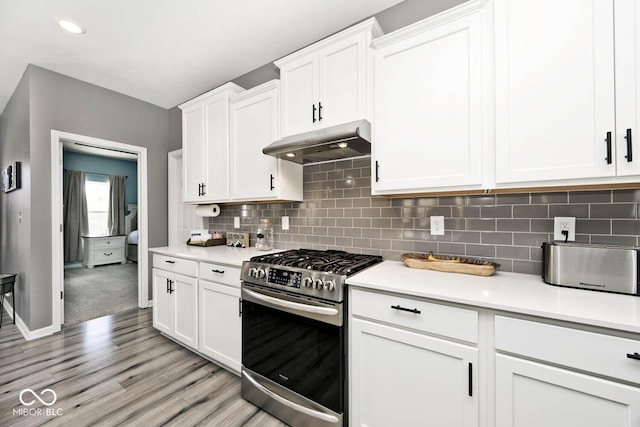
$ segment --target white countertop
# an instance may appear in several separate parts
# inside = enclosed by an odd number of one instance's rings
[[[236,267],[241,267],[242,262],[254,256],[283,251],[283,249],[276,249],[269,251],[258,250],[254,247],[246,248],[242,248],[228,247],[225,245],[205,247],[192,246],[184,244],[180,245],[150,248],[149,251],[163,255],[172,256],[199,261],[209,262]]]
[[[640,297],[552,286],[544,283],[540,276],[535,275],[499,272],[492,276],[486,277],[441,272],[410,268],[398,261],[385,261],[347,279],[347,284],[363,288],[391,292],[420,297],[549,318],[640,333]]]

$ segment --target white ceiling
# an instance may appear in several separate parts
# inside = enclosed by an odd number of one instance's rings
[[[29,63],[119,92],[165,108],[170,108],[176,105],[398,3],[403,0],[83,0],[0,0],[0,112],[4,108]],[[55,19],[60,17],[70,18],[81,23],[88,31],[83,35],[73,35],[61,29]]]

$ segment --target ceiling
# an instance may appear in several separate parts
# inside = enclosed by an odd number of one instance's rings
[[[134,97],[165,108],[170,108],[376,13],[402,1],[395,0],[93,0],[0,0],[0,112],[4,108],[29,63]],[[60,29],[55,18],[71,18],[86,27],[86,34],[74,35]]]

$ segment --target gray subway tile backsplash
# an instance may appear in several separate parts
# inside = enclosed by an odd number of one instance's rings
[[[587,243],[638,245],[640,190],[615,190],[501,194],[407,198],[372,197],[370,158],[359,158],[304,166],[304,201],[266,204],[221,205],[221,216],[209,219],[209,229],[217,231],[233,231],[233,217],[241,216],[241,231],[250,232],[250,244],[255,245],[255,234],[260,217],[271,218],[275,233],[276,249],[298,248],[337,249],[358,253],[381,255],[386,259],[399,260],[402,253],[413,252],[447,254],[481,258],[499,263],[500,270],[532,274],[541,274],[541,243],[553,239],[553,216],[576,216],[576,241]],[[445,236],[430,235],[430,219],[432,215],[445,216]],[[280,220],[283,215],[290,216],[290,229],[283,232]]]

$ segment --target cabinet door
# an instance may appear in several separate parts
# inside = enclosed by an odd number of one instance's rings
[[[197,348],[197,307],[197,279],[190,277],[173,274],[168,276],[172,281],[171,286],[172,291],[171,295],[174,299],[173,337],[185,344],[193,348]]]
[[[204,121],[203,110],[201,104],[197,104],[182,112],[183,140],[183,197],[185,202],[194,202],[200,200],[200,186],[204,181],[204,161],[203,157],[204,149]]]
[[[616,0],[615,5],[615,68],[616,90],[616,171],[618,176],[640,175],[639,117],[640,113],[640,54],[640,4],[634,0]]]
[[[240,373],[241,361],[241,330],[240,289],[199,279],[199,351],[203,354],[224,365],[236,373]]]
[[[503,427],[575,426],[588,427],[630,427],[640,425],[640,388],[633,387],[525,360],[503,355],[496,355],[496,427]]]
[[[401,39],[379,48],[375,54],[375,97],[372,189],[375,194],[385,194],[418,191],[434,191],[458,187],[479,188],[482,183],[483,133],[482,120],[482,23],[480,14],[476,13]]]
[[[168,291],[168,282],[169,278],[167,273],[161,270],[153,269],[153,326],[161,332],[172,336],[172,328],[174,313],[174,299]]]
[[[231,192],[230,196],[232,200],[254,200],[274,198],[277,196],[278,172],[278,159],[274,157],[263,154],[261,150],[278,138],[278,92],[274,89],[231,104],[231,113],[230,111],[231,127],[230,157],[231,161]]]
[[[359,319],[352,319],[350,325],[351,353],[350,362],[351,382],[350,399],[352,422],[353,426],[416,426],[420,425],[441,426],[477,426],[479,422],[478,393],[478,354],[475,348]]]
[[[370,77],[367,73],[367,50],[371,48],[365,44],[367,38],[366,34],[359,34],[328,46],[319,52],[319,64],[320,70],[318,110],[319,127],[324,127],[367,118],[367,81]]]
[[[204,182],[204,194],[201,198],[201,202],[212,202],[225,201],[229,198],[228,175],[228,166],[229,158],[228,154],[229,132],[229,96],[227,92],[223,92],[205,100],[204,105],[205,131],[205,145],[203,153],[205,159]]]
[[[281,109],[282,137],[310,131],[318,126],[318,74],[319,70],[317,53],[300,59],[283,66],[280,72],[282,101]]]
[[[615,172],[614,55],[613,0],[544,0],[533,2],[497,0],[495,4],[496,159],[496,183],[533,182],[614,176]],[[612,158],[608,164],[606,138],[609,131],[612,139]]]

